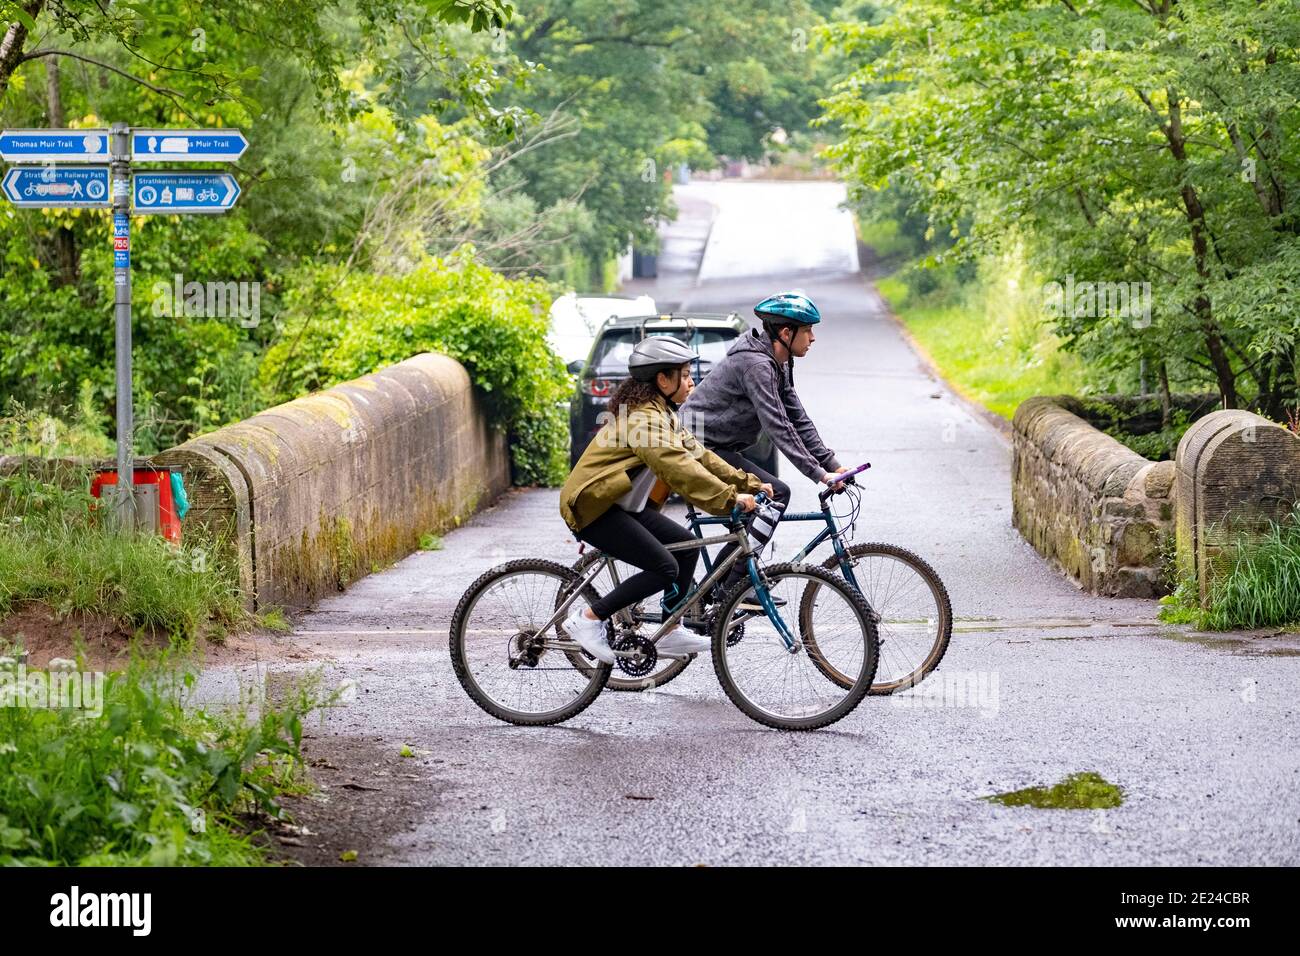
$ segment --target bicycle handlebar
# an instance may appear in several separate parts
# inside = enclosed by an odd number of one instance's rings
[[[743,520],[743,516],[748,513],[741,509],[739,505],[735,505],[732,510],[730,520],[732,525],[738,524]],[[765,492],[760,491],[754,495],[756,503],[761,506],[769,500]]]
[[[871,463],[867,462],[834,477],[833,483],[818,495],[819,502],[824,503],[831,495],[839,493],[842,489],[836,490],[836,485],[855,484],[852,477],[871,468]]]

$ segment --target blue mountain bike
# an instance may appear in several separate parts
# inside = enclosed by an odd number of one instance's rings
[[[866,463],[845,474],[841,492],[829,488],[819,494],[820,511],[784,513],[779,524],[814,521],[823,525],[788,564],[799,564],[829,540],[833,552],[819,567],[841,576],[864,597],[876,622],[879,642],[879,659],[870,695],[887,695],[918,684],[938,666],[948,647],[952,626],[951,602],[943,582],[927,562],[906,548],[882,542],[850,544],[861,509],[861,489],[854,477],[871,467]],[[651,672],[635,677],[613,674],[606,687],[620,691],[642,691],[664,686],[687,667],[691,659],[662,660]],[[633,637],[646,625],[656,625],[663,619],[663,609],[642,602],[614,615],[619,632]],[[594,591],[602,595],[638,570],[622,562],[612,561],[590,583]],[[726,523],[728,519],[702,515],[688,504],[686,516],[693,534],[702,540],[705,526]],[[708,635],[715,623],[705,602],[701,613],[685,615],[682,625]],[[842,672],[820,659],[822,675],[842,687],[851,687],[855,675]],[[804,619],[817,601],[818,587],[811,582],[800,597],[797,614]],[[585,552],[571,568],[584,578],[595,562],[608,559],[596,552]],[[710,576],[717,558],[702,548],[705,577]],[[832,513],[831,502],[841,495],[849,504],[842,514]]]

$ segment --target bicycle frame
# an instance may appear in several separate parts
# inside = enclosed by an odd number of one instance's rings
[[[697,531],[697,541],[671,544],[665,546],[668,551],[700,549],[708,562],[708,554],[704,549],[709,545],[736,542],[738,546],[727,559],[714,567],[710,565],[710,572],[700,585],[687,594],[674,610],[665,617],[660,617],[659,627],[648,640],[655,644],[685,616],[686,611],[697,604],[700,600],[743,556],[746,561],[749,578],[764,610],[791,653],[796,652],[799,645],[779,615],[759,575],[758,565],[747,535],[742,526],[732,533],[705,538]],[[584,588],[592,582],[608,566],[616,585],[618,580],[612,556],[604,555],[584,575],[580,582],[557,608],[552,617],[537,632],[544,633],[564,619],[569,608]],[[621,609],[615,616],[630,625],[632,621],[626,609]],[[546,641],[542,645],[568,650],[572,647],[556,645]],[[727,523],[730,519],[724,517],[711,519],[711,523]],[[653,624],[653,619],[646,615],[645,619]]]
[[[783,513],[780,522],[822,521],[825,525],[790,561],[795,564],[804,561],[808,555],[829,538],[832,542],[834,552],[839,561],[841,572],[852,587],[861,592],[853,572],[854,563],[843,542],[843,538],[827,499],[819,512],[805,512]],[[703,539],[703,526],[721,522],[728,519],[699,514],[688,503],[686,516],[692,532],[704,542],[712,544],[712,539]],[[707,550],[701,550],[706,569],[712,571],[712,562]]]

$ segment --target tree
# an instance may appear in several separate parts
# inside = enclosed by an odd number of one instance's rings
[[[358,3],[261,2],[219,3],[167,0],[144,3],[51,2],[17,5],[0,0],[10,21],[3,25],[0,120],[5,127],[98,126],[117,118],[139,126],[238,126],[247,133],[253,147],[234,168],[244,190],[237,208],[220,217],[140,217],[133,227],[134,335],[141,450],[147,452],[262,408],[256,381],[258,355],[276,335],[277,302],[300,266],[370,259],[366,227],[407,165],[430,173],[420,196],[454,191],[447,181],[472,181],[480,114],[494,127],[505,121],[492,104],[482,62],[458,49],[474,31],[500,27],[511,6],[504,3]],[[79,254],[82,249],[109,249],[107,216],[75,210],[16,210],[4,203],[0,215],[0,396],[54,412],[71,404],[84,384],[105,413],[113,401],[112,274],[108,256]],[[443,76],[443,101],[455,99],[463,117],[461,128],[443,129],[434,117],[414,117],[407,126],[426,135],[405,137],[366,85],[399,97],[410,81],[385,54],[397,34],[437,48],[439,60],[426,70]],[[253,328],[227,318],[158,312],[151,291],[156,282],[169,286],[177,273],[189,281],[248,282],[260,286],[262,317]],[[474,95],[457,100],[461,85],[473,83]]]
[[[918,194],[938,229],[968,223],[958,247],[972,256],[1008,243],[1023,243],[1038,271],[1053,280],[1150,283],[1152,310],[1142,318],[1084,307],[1063,310],[1056,321],[1068,344],[1098,363],[1114,365],[1146,358],[1164,381],[1213,382],[1229,408],[1246,402],[1274,415],[1296,400],[1300,320],[1292,298],[1300,287],[1300,162],[1294,143],[1298,129],[1300,13],[1294,3],[1275,0],[1062,0],[926,1],[896,5],[883,23],[845,23],[827,32],[833,47],[861,63],[824,103],[845,134],[831,155],[857,189],[901,182]]]
[[[339,46],[331,19],[351,8],[340,0],[188,0],[176,3],[122,2],[111,4],[95,0],[0,0],[0,21],[8,22],[0,42],[0,96],[4,95],[15,72],[25,63],[50,56],[81,60],[122,75],[187,109],[248,96],[259,75],[241,67],[239,42],[209,43],[208,34],[223,31],[227,40],[248,36],[302,63],[319,89],[338,101],[344,96],[336,74],[345,63],[346,47]],[[475,31],[504,28],[513,6],[504,0],[362,0],[358,8],[367,22],[376,27],[395,24],[423,12],[443,22],[465,22]],[[125,56],[129,66],[118,65],[115,57],[102,57],[83,51],[94,46]],[[57,48],[44,42],[52,34],[72,42]]]
[[[668,172],[671,165],[685,160],[707,167],[713,153],[730,149],[741,155],[761,155],[766,136],[779,126],[802,126],[812,105],[811,54],[805,42],[821,19],[806,1],[754,0],[724,6],[710,0],[521,0],[506,36],[510,55],[525,63],[540,63],[544,68],[509,100],[545,117],[573,118],[575,134],[558,138],[510,163],[512,182],[520,182],[539,210],[563,210],[579,204],[591,212],[581,249],[596,263],[625,249],[629,235],[648,248],[657,243],[657,219],[674,216]]]

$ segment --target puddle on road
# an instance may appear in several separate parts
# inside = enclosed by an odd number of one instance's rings
[[[1167,625],[1155,620],[1096,620],[1081,618],[1010,619],[987,617],[957,618],[953,628],[953,634],[972,634],[1000,631],[1098,630],[1094,633],[1044,634],[1036,638],[1045,641],[1096,641],[1123,635],[1133,637],[1152,637],[1184,643],[1190,643],[1239,656],[1268,657],[1300,657],[1300,633],[1287,631],[1243,633],[1239,632],[1203,632]]]
[[[1071,775],[1052,787],[1031,787],[1007,793],[988,796],[979,799],[1011,806],[1027,806],[1039,809],[1106,809],[1118,807],[1123,803],[1123,792],[1121,788],[1107,781],[1096,772],[1084,772]]]
[[[1257,656],[1300,657],[1300,642],[1296,634],[1284,632],[1246,637],[1229,633],[1217,634],[1212,632],[1184,631],[1163,628],[1156,631],[1158,637],[1180,643],[1190,643],[1240,656]]]
[[[976,618],[957,618],[954,623],[953,633],[973,633],[1010,630],[1038,630],[1100,627],[1115,624],[1115,626],[1137,626],[1139,622],[1125,622],[1119,623],[1081,618],[1007,619],[974,617]]]

